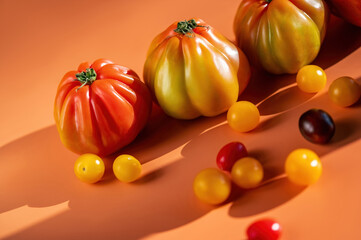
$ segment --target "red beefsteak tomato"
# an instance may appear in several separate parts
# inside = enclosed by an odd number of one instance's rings
[[[320,47],[325,35],[329,12],[326,4],[321,0],[241,0],[235,19],[234,26],[234,30],[238,46],[244,51],[249,59],[254,65],[263,67],[267,71],[275,74],[290,73],[296,73],[303,66],[312,62],[318,54]]]
[[[329,5],[332,12],[336,15],[357,26],[361,27],[361,0],[325,0],[328,5]]]
[[[72,151],[80,154],[87,153],[92,153],[103,156],[108,155],[118,150],[131,142],[145,125],[149,116],[151,107],[151,97],[148,89],[135,72],[125,67],[115,64],[111,61],[103,59],[98,59],[93,64],[85,63],[80,64],[77,71],[71,71],[65,74],[58,87],[54,107],[54,115],[57,128],[62,142],[66,147]]]

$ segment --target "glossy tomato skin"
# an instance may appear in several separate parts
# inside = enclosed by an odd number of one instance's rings
[[[262,180],[264,175],[263,167],[259,161],[253,158],[249,157],[245,157],[237,161],[234,165],[231,172],[232,179],[238,186],[242,188],[247,189],[253,188],[259,185],[259,184]]]
[[[151,97],[148,89],[141,81],[135,72],[125,67],[115,64],[109,60],[103,59],[98,59],[92,64],[86,63],[81,63],[77,71],[71,71],[65,74],[58,87],[54,107],[54,116],[57,128],[62,142],[68,149],[79,154],[88,153],[93,153],[102,156],[108,155],[118,150],[132,141],[147,122],[151,107]],[[90,84],[87,84],[81,87],[82,83],[76,80],[76,75],[84,71],[89,68],[93,69],[96,73],[96,80]]]
[[[129,183],[134,181],[138,179],[140,177],[141,173],[142,167],[139,161],[131,155],[124,154],[119,156],[114,160],[113,165],[113,172],[117,179],[123,182]]]
[[[347,107],[352,105],[356,103],[359,99],[361,95],[361,87],[353,78],[345,76],[337,79],[332,82],[329,88],[328,93],[329,96],[332,102],[337,105],[343,107]]]
[[[317,154],[311,150],[307,149],[301,149],[297,149],[291,152],[288,156],[285,163],[285,171],[288,178],[293,183],[301,186],[305,186],[313,184],[318,181],[322,174],[322,164]]]
[[[296,81],[299,88],[303,91],[309,93],[314,93],[318,92],[324,88],[327,82],[327,78],[325,73],[323,69],[318,66],[314,65],[306,65],[299,70],[296,77]]]
[[[332,12],[338,16],[355,25],[361,27],[361,1],[359,0],[325,0],[329,6]]]
[[[214,168],[208,168],[199,172],[195,178],[193,184],[193,189],[195,194],[198,199],[206,203],[215,205],[223,203],[229,196],[231,191],[231,181],[229,175],[222,171],[218,169]]]
[[[173,23],[163,32],[158,35],[152,42],[149,48],[146,61],[144,67],[144,78],[145,82],[151,90],[153,96],[166,114],[179,119],[192,119],[202,116],[215,116],[228,110],[248,84],[250,76],[250,67],[246,56],[231,42],[213,28],[203,21],[196,18],[194,20],[199,27],[194,28],[191,33],[183,34],[175,32],[178,26],[178,22]]]
[[[221,148],[217,155],[216,162],[218,167],[222,170],[230,172],[235,162],[240,159],[248,156],[248,153],[246,148],[243,143],[237,142],[232,142],[227,144]]]
[[[320,109],[312,109],[302,114],[299,120],[299,129],[304,138],[310,142],[320,144],[324,144],[330,141],[334,135],[335,131],[335,124],[331,116],[326,112]]]
[[[321,0],[306,1],[304,0],[274,0],[270,1],[264,0],[243,0],[240,4],[234,22],[234,30],[236,37],[237,44],[247,55],[251,63],[262,68],[271,73],[277,74],[290,73],[296,73],[303,66],[308,64],[314,60],[318,53],[326,31],[326,27],[329,15],[329,11],[325,3]]]
[[[74,172],[77,178],[82,181],[88,183],[95,183],[101,180],[104,174],[105,170],[105,166],[103,160],[98,156],[94,154],[90,154],[89,153],[79,156],[74,165]]]
[[[229,109],[227,113],[227,121],[230,127],[234,130],[238,132],[247,132],[252,130],[258,126],[260,119],[260,114],[258,108],[252,103],[248,101],[240,101],[235,103],[229,108]]]
[[[247,229],[247,234],[248,240],[277,240],[280,238],[282,231],[281,225],[279,223],[272,219],[263,219],[256,221],[250,225]]]

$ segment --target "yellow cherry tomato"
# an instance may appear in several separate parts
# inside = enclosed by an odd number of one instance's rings
[[[260,114],[258,109],[253,103],[246,101],[240,101],[233,104],[228,111],[227,116],[227,120],[230,127],[236,131],[241,132],[247,132],[255,128],[258,124],[260,120]]]
[[[132,182],[139,178],[141,174],[141,165],[139,161],[137,159],[130,155],[125,154],[117,157],[113,163],[113,171],[117,179],[123,182]]]
[[[330,98],[332,102],[339,106],[344,107],[350,106],[355,103],[357,102],[361,95],[361,91],[360,86],[353,78],[344,76],[337,79],[332,82],[329,88],[328,93]]]
[[[315,93],[321,90],[325,87],[327,80],[327,79],[326,75],[323,69],[318,66],[314,65],[306,65],[299,70],[296,77],[297,84],[300,89],[305,92],[310,93]]]
[[[194,192],[197,197],[202,201],[211,204],[219,204],[223,202],[227,199],[230,194],[231,190],[231,181],[228,175],[220,170],[215,168],[210,168],[200,171],[194,180],[193,187]]]
[[[246,157],[239,160],[233,165],[231,173],[232,179],[239,187],[247,189],[256,187],[262,180],[263,178],[263,168],[260,162],[253,158],[249,157]]]
[[[75,163],[74,167],[74,171],[77,178],[84,182],[89,183],[94,183],[99,181],[103,177],[105,169],[105,166],[103,160],[98,156],[94,154],[84,154],[80,156],[79,156]]]
[[[318,155],[314,152],[308,149],[296,149],[289,154],[286,160],[285,165],[285,171],[290,181],[298,185],[306,186],[317,182],[320,177],[322,173],[322,165]]]

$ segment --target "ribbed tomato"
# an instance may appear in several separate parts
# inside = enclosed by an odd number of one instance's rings
[[[235,19],[234,26],[234,30],[238,46],[244,51],[254,65],[263,67],[267,71],[275,74],[290,73],[296,73],[303,66],[308,64],[314,60],[318,53],[325,35],[329,12],[325,3],[321,0],[241,0]]]
[[[361,27],[361,1],[359,0],[325,0],[326,2],[330,7],[332,12],[349,22],[357,26]]]
[[[239,95],[245,88],[248,83],[250,76],[250,69],[248,61],[244,54],[231,42],[206,23],[199,19],[192,19],[188,21],[175,22],[171,25],[154,39],[150,46],[146,62],[144,68],[144,80],[151,90],[158,103],[168,115],[181,119],[192,119],[201,116],[214,116],[226,111],[232,104],[236,102]]]
[[[87,153],[92,153],[103,156],[111,154],[132,141],[147,122],[151,107],[151,97],[149,91],[134,71],[104,59],[98,59],[93,64],[85,63],[80,64],[77,71],[71,71],[65,74],[58,87],[55,100],[54,113],[55,120],[60,137],[63,144],[72,151],[80,154]]]

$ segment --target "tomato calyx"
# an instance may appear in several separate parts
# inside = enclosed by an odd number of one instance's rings
[[[194,19],[192,19],[188,21],[187,20],[178,22],[177,24],[177,28],[173,30],[177,33],[185,35],[191,37],[193,37],[193,33],[194,33],[193,29],[194,29],[197,27],[203,27],[208,29],[209,28],[208,26],[198,25]]]
[[[81,88],[87,84],[90,85],[96,80],[97,76],[97,75],[94,69],[92,68],[88,68],[84,71],[76,74],[76,79],[73,81],[78,81],[82,83],[82,85],[75,90],[77,91]]]

